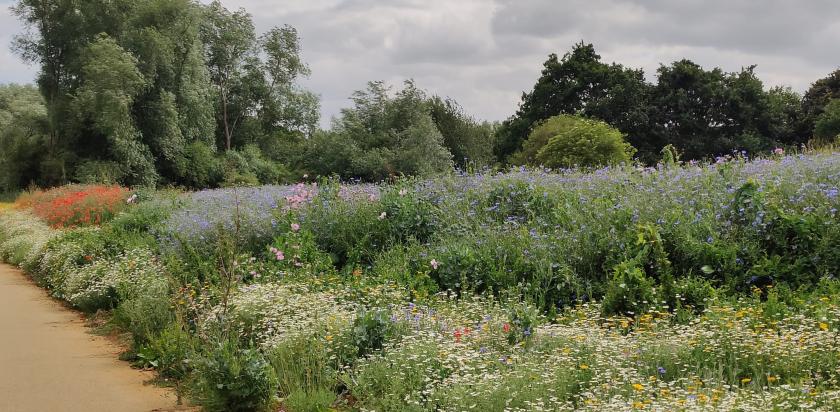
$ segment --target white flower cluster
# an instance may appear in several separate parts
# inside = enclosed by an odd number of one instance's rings
[[[61,232],[52,229],[45,223],[33,215],[27,212],[11,211],[4,211],[0,216],[0,260],[28,268],[34,266],[39,259],[44,248],[48,241]]]
[[[146,249],[135,249],[124,252],[113,258],[100,259],[66,274],[64,282],[60,287],[61,292],[68,302],[77,307],[89,309],[94,309],[115,307],[118,302],[128,300],[143,294],[150,294],[161,295],[166,293],[167,285],[164,275],[164,268],[152,252]]]

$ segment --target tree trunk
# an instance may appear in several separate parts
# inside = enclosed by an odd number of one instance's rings
[[[222,112],[225,136],[225,146],[227,152],[231,149],[231,135],[229,123],[228,119],[227,100],[226,91],[222,87],[221,94],[222,102],[222,106],[223,114]]]

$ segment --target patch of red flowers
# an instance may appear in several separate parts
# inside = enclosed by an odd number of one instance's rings
[[[48,190],[31,192],[23,195],[17,201],[18,207],[30,208],[34,214],[55,228],[98,225],[109,220],[121,210],[127,206],[126,200],[131,192],[127,189],[119,186],[85,185],[69,185]]]

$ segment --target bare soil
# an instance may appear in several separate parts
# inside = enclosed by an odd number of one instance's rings
[[[82,315],[66,308],[51,298],[20,271],[9,266],[0,264],[0,411],[7,412],[65,411],[72,412],[138,412],[186,410],[177,406],[174,391],[148,384],[155,377],[152,373],[130,368],[129,363],[117,360],[121,349],[107,338],[91,334]]]

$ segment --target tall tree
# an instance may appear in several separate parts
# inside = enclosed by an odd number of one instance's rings
[[[627,134],[631,143],[645,153],[645,138],[647,123],[647,103],[649,86],[645,83],[643,71],[623,67],[619,64],[607,64],[602,62],[593,45],[580,42],[561,59],[555,54],[551,54],[545,63],[540,77],[531,92],[523,94],[519,109],[512,118],[504,122],[500,130],[496,154],[500,161],[516,151],[538,122],[559,114],[575,114],[602,119]]]
[[[777,86],[768,90],[767,95],[768,102],[766,115],[771,119],[768,135],[770,139],[784,145],[789,145],[803,143],[807,140],[809,133],[805,124],[805,118],[802,108],[802,96],[798,93],[789,87]]]
[[[8,192],[13,191],[32,183],[40,183],[40,166],[46,146],[46,141],[49,131],[47,111],[42,96],[34,86],[0,85],[0,192]]]
[[[302,162],[305,168],[319,174],[339,173],[346,178],[357,178],[369,181],[379,181],[399,174],[412,175],[431,175],[451,171],[453,166],[452,156],[445,146],[443,136],[431,116],[427,96],[410,81],[405,82],[404,88],[394,94],[390,94],[390,88],[383,82],[368,82],[367,89],[355,92],[352,97],[355,107],[343,109],[340,116],[335,120],[332,133],[316,134],[306,147]]]
[[[269,130],[280,128],[287,131],[298,132],[308,136],[313,132],[319,119],[319,104],[317,96],[300,88],[295,84],[299,77],[308,76],[311,72],[300,56],[301,51],[300,40],[297,30],[290,26],[286,25],[281,27],[275,27],[260,37],[260,42],[265,59],[263,67],[268,83],[266,90],[267,94],[261,106],[260,117],[265,129]]]
[[[249,14],[241,9],[235,12],[231,12],[222,6],[219,0],[214,0],[205,10],[205,14],[201,30],[201,36],[205,49],[205,57],[211,80],[217,89],[219,106],[219,120],[222,129],[225,149],[230,150],[232,146],[232,135],[238,123],[247,111],[248,107],[240,107],[239,113],[233,113],[230,107],[232,91],[242,82],[244,76],[243,69],[249,59],[253,57],[256,38],[255,30]]]
[[[826,107],[832,99],[840,99],[840,68],[825,77],[814,82],[804,95],[802,101],[802,109],[804,117],[803,133],[807,133],[804,141],[813,136],[814,128],[818,119],[823,113]]]
[[[493,163],[493,127],[488,123],[479,123],[465,113],[464,109],[453,99],[445,99],[435,95],[429,100],[430,114],[436,126],[442,135],[446,148],[452,153],[454,161],[459,167],[464,168],[468,165],[474,165],[480,167],[488,166]]]
[[[109,36],[102,34],[95,39],[84,51],[80,59],[83,81],[76,94],[73,102],[74,110],[81,123],[92,124],[91,131],[100,135],[106,143],[112,158],[124,166],[127,178],[126,183],[149,185],[156,183],[157,177],[151,152],[143,142],[131,115],[131,110],[135,98],[147,84],[137,66],[137,59],[121,47]]]

